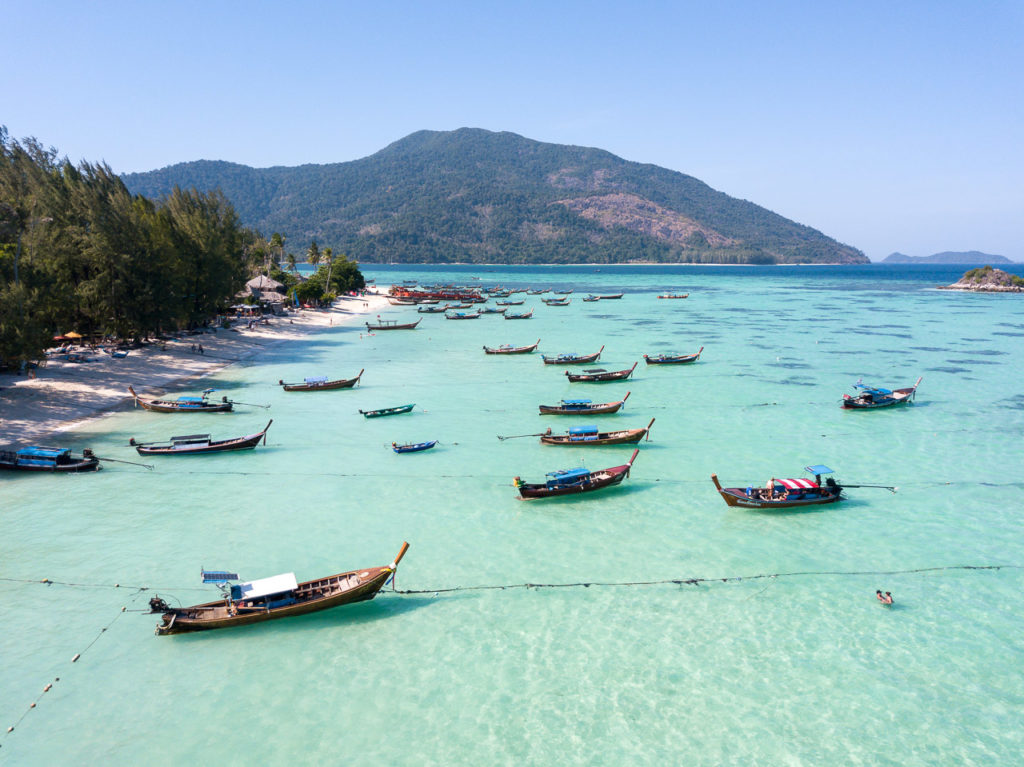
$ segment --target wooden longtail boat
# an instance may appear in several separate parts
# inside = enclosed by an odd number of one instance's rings
[[[100,470],[99,460],[89,448],[83,449],[81,457],[73,456],[69,448],[56,448],[36,446],[30,446],[12,450],[0,450],[0,470],[40,472],[73,473]]]
[[[553,291],[555,295],[569,295],[573,293],[575,289],[570,289],[568,290],[559,290]]]
[[[409,306],[414,305],[417,303],[415,300],[399,298],[396,298],[392,296],[388,296],[387,299],[390,305],[399,306]]]
[[[415,406],[415,404],[408,404],[406,405],[367,411],[359,410],[358,412],[362,414],[367,418],[373,418],[401,414],[410,412]]]
[[[540,437],[541,444],[579,446],[594,446],[627,444],[636,443],[648,435],[655,420],[653,417],[646,428],[628,429],[606,432],[600,432],[597,426],[583,426],[571,427],[565,435],[553,435],[549,427],[548,433]]]
[[[585,302],[596,302],[601,300],[600,296],[589,295],[581,299]]]
[[[798,507],[834,503],[843,499],[841,494],[843,489],[834,479],[828,478],[823,486],[821,476],[833,472],[827,466],[817,465],[804,468],[815,476],[814,480],[804,479],[770,479],[763,488],[751,485],[744,488],[723,488],[720,483],[716,474],[711,475],[712,481],[727,505],[734,507],[769,509],[794,508]]]
[[[437,439],[425,442],[400,445],[394,442],[392,444],[392,448],[395,453],[406,453],[419,452],[431,449],[438,443]]]
[[[628,391],[621,401],[595,404],[589,399],[576,399],[562,400],[559,405],[551,406],[539,405],[540,414],[545,415],[599,415],[616,413],[624,404],[632,392]]]
[[[521,305],[525,303],[525,299],[518,300],[510,300],[496,301],[496,305],[508,307],[509,306],[517,306]]]
[[[688,298],[688,293],[686,294],[662,294],[657,296],[658,299],[684,299]]]
[[[451,320],[472,320],[477,319],[481,316],[479,312],[468,313],[462,312],[457,312],[445,315],[446,319]]]
[[[610,372],[603,369],[595,369],[585,370],[583,373],[575,374],[565,370],[565,374],[568,378],[570,382],[605,382],[623,380],[628,379],[632,374],[638,363],[636,363],[629,369]]]
[[[367,322],[366,326],[369,331],[401,330],[410,329],[415,329],[421,319],[411,323],[400,323],[396,320],[382,320],[378,318],[378,322],[374,324]]]
[[[614,300],[621,299],[624,295],[624,293],[619,293],[617,294],[599,295],[600,300]]]
[[[286,383],[282,380],[279,380],[279,385],[283,386],[284,391],[314,391],[353,388],[359,381],[365,369],[361,369],[360,373],[355,377],[351,379],[340,379],[331,381],[327,380],[326,376],[305,378],[303,383]]]
[[[531,353],[536,350],[540,342],[540,338],[536,343],[532,345],[516,347],[511,345],[504,345],[497,347],[490,347],[484,346],[483,349],[486,354],[524,354]]]
[[[531,319],[533,315],[533,308],[529,312],[523,313],[504,313],[504,320],[524,320]]]
[[[571,302],[571,298],[566,298],[564,299],[542,299],[543,303],[549,306],[568,306]]]
[[[529,295],[541,295],[549,292],[551,289],[533,290],[528,288],[525,292]]]
[[[208,397],[213,389],[205,390],[201,397],[189,396],[180,396],[176,400],[142,399],[137,395],[132,385],[129,385],[128,389],[134,399],[136,405],[153,412],[172,413],[217,412],[230,412],[233,408],[232,402],[228,401],[227,397],[222,397],[222,402],[209,402]]]
[[[871,409],[887,407],[909,403],[914,399],[917,389],[922,379],[920,376],[913,386],[894,390],[871,387],[858,382],[853,386],[861,391],[856,397],[844,393],[842,404],[843,409]]]
[[[151,613],[162,613],[162,621],[156,628],[156,635],[163,635],[240,626],[278,618],[290,617],[373,599],[393,575],[409,547],[405,542],[391,565],[355,570],[297,584],[293,573],[229,585],[239,577],[233,573],[203,571],[203,582],[218,584],[224,593],[224,599],[188,607],[171,607],[157,595],[149,601]]]
[[[627,477],[639,450],[635,449],[629,461],[624,465],[593,471],[581,468],[549,472],[547,481],[542,484],[525,483],[517,476],[514,481],[522,499],[547,498],[591,492],[618,485]]]
[[[418,313],[441,313],[446,311],[446,307],[438,305],[436,306],[430,306],[428,307],[420,306],[416,309]]]
[[[676,354],[662,354],[654,356],[643,355],[646,364],[686,364],[698,361],[702,352],[704,347],[702,345],[697,353],[684,355]]]
[[[583,364],[595,362],[599,360],[605,346],[603,344],[598,352],[593,354],[582,355],[574,353],[564,353],[549,357],[542,354],[542,359],[545,364],[551,365],[574,364]]]
[[[507,311],[507,307],[485,307],[478,310],[480,314],[503,314]]]
[[[462,310],[469,309],[473,308],[474,303],[459,303],[457,304],[446,304],[444,307],[446,311],[451,310]]]
[[[246,436],[220,440],[212,440],[210,434],[171,437],[169,441],[161,443],[140,443],[131,438],[128,443],[135,448],[140,455],[188,455],[234,451],[239,450],[254,449],[262,439],[265,442],[267,432],[273,421],[271,420],[261,432]]]

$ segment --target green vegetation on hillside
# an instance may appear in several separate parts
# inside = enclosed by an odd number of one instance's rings
[[[861,252],[758,206],[716,191],[695,178],[654,166],[628,162],[602,150],[535,142],[514,134],[463,128],[452,132],[419,131],[364,159],[340,164],[258,169],[221,162],[194,162],[125,177],[126,184],[136,192],[157,197],[178,186],[221,190],[233,203],[247,225],[283,233],[289,242],[304,243],[315,240],[347,253],[357,261],[558,263],[661,262],[765,263],[867,263]]]

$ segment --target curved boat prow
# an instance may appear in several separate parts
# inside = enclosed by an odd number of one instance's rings
[[[631,393],[631,391],[627,391],[627,393],[623,399],[622,398],[621,404],[624,405],[626,400],[628,399]]]
[[[636,448],[627,463],[627,469],[626,474],[629,475],[629,472],[634,462],[640,451]]]
[[[718,479],[717,474],[712,473],[711,478],[718,491],[721,492],[722,488]]]
[[[652,418],[645,430],[645,438],[648,442],[649,440],[649,433],[656,419]]]
[[[403,542],[402,548],[390,566],[390,569],[395,570],[402,559],[406,553],[409,547],[408,542]]]

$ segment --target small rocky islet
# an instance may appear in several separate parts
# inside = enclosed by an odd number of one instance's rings
[[[1006,272],[991,266],[986,266],[969,270],[957,282],[947,286],[940,286],[940,289],[979,292],[1012,292],[1019,293],[1024,292],[1024,278]]]

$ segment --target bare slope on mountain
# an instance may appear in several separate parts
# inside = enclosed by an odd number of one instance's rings
[[[280,231],[298,254],[311,239],[361,261],[437,262],[594,263],[637,261],[727,263],[867,263],[859,251],[747,201],[732,198],[687,175],[651,165],[628,162],[602,150],[536,142],[511,133],[494,133],[477,128],[446,132],[419,131],[366,158],[346,163],[257,169],[229,163],[200,161],[124,177],[134,192],[158,197],[176,186],[223,190],[245,223],[267,233]]]

